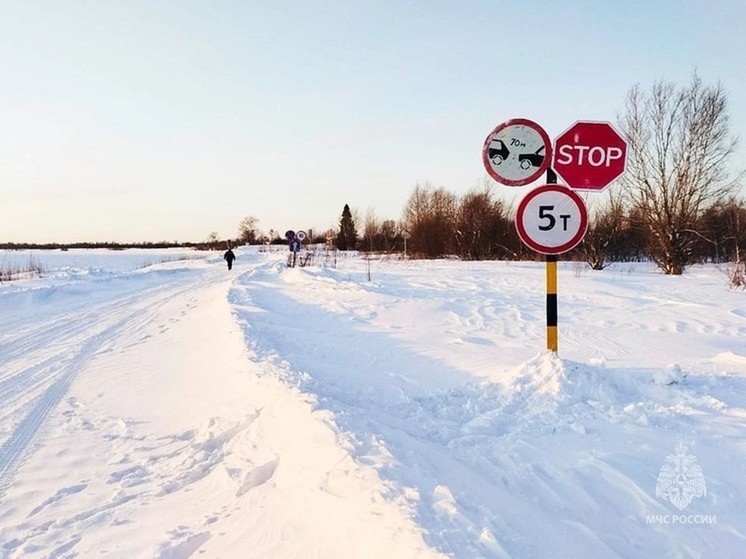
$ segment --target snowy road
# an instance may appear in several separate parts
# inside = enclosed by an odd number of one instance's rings
[[[325,412],[315,411],[306,396],[282,383],[269,366],[252,363],[226,296],[233,277],[222,266],[197,263],[86,285],[84,294],[73,284],[20,293],[4,300],[16,311],[0,339],[2,360],[0,430],[0,557],[188,557],[198,549],[209,557],[379,557],[401,547],[414,557],[436,557],[422,541],[419,528],[408,518],[405,505],[387,501],[382,494],[386,490],[373,469],[356,464],[338,441],[338,433]],[[233,271],[251,274],[251,263]]]
[[[218,259],[164,263],[130,273],[67,275],[0,288],[3,322],[0,326],[0,558],[116,557],[325,558],[682,557],[738,557],[744,542],[743,430],[746,425],[746,305],[743,295],[718,288],[718,275],[704,271],[671,281],[648,271],[564,276],[560,345],[572,360],[543,355],[541,276],[531,263],[379,263],[369,283],[361,260],[342,261],[339,268],[286,269],[282,255],[241,254],[231,274]],[[686,514],[717,521],[688,527],[649,522],[681,511],[656,496],[656,476],[679,442],[689,445],[707,479],[707,493],[687,504]]]

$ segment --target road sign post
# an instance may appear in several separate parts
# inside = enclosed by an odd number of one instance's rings
[[[547,349],[553,352],[558,352],[557,269],[557,255],[569,251],[580,243],[587,229],[588,220],[586,207],[579,195],[565,187],[557,184],[554,172],[550,169],[547,174],[547,184],[531,191],[519,203],[516,218],[516,226],[519,236],[526,245],[538,252],[546,255],[546,303]]]
[[[516,219],[516,226],[520,239],[533,250],[545,255],[547,295],[547,349],[556,352],[558,347],[557,332],[557,256],[572,249],[582,241],[588,226],[587,210],[583,201],[573,190],[602,191],[625,172],[627,156],[627,141],[609,122],[578,121],[557,137],[553,146],[545,131],[533,121],[520,118],[507,121],[499,125],[487,136],[482,149],[483,164],[488,174],[499,183],[511,186],[522,186],[535,181],[546,171],[546,184],[528,193],[519,204]],[[557,185],[557,175],[561,176],[568,186]]]
[[[558,353],[558,297],[557,266],[558,256],[555,254],[549,255],[548,253],[545,257],[546,279],[546,344],[547,350]],[[550,166],[547,170],[546,180],[548,184],[557,184],[557,176]]]

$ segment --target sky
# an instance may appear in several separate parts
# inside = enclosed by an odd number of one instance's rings
[[[460,195],[483,184],[487,176],[480,157],[484,139],[500,122],[519,117],[535,120],[554,138],[577,120],[615,121],[630,87],[637,83],[646,88],[662,78],[684,85],[696,70],[707,85],[721,82],[728,94],[732,133],[746,140],[746,38],[742,32],[746,11],[744,0],[700,1],[561,2],[331,1],[128,1],[124,2],[0,0],[0,242],[151,241],[201,241],[214,231],[224,238],[235,236],[241,217],[255,215],[263,231],[337,227],[344,204],[382,219],[398,219],[415,184],[441,185]],[[734,169],[746,168],[746,141],[742,141],[732,161]],[[514,198],[526,190],[496,185],[499,194]]]

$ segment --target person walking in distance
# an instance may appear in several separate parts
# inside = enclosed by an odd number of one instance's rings
[[[230,247],[229,247],[227,251],[224,255],[224,260],[226,260],[228,268],[229,271],[230,269],[231,271],[233,262],[236,258],[235,254],[233,252]]]

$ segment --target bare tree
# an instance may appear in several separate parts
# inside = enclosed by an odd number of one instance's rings
[[[378,221],[372,208],[367,208],[364,224],[363,246],[366,251],[372,252],[378,248],[376,245],[380,229],[380,224]]]
[[[426,241],[428,257],[438,257],[456,252],[456,222],[458,206],[457,196],[443,187],[439,187],[431,193],[431,211],[428,222]]]
[[[625,230],[629,222],[625,213],[622,198],[614,195],[610,190],[608,198],[605,202],[595,202],[589,209],[589,220],[588,229],[579,248],[580,252],[592,270],[602,270],[611,264],[615,255],[619,253],[626,239]]]
[[[400,236],[396,221],[388,219],[382,222],[379,229],[382,246],[381,249],[387,252],[393,251],[396,247],[397,241]]]
[[[255,243],[260,235],[258,233],[257,229],[258,219],[253,216],[245,216],[238,225],[239,241],[244,244]]]
[[[417,184],[405,207],[402,220],[404,225],[403,229],[408,232],[411,252],[430,258],[440,257],[455,250],[455,239],[457,207],[457,200],[455,195],[444,188],[434,189],[428,185],[422,186]]]
[[[505,247],[504,231],[512,229],[512,222],[503,201],[494,199],[490,187],[486,186],[479,190],[473,190],[462,197],[458,206],[456,240],[463,258],[478,260],[493,258],[511,251]]]
[[[206,242],[207,247],[211,250],[215,250],[219,248],[220,242],[220,236],[218,232],[214,231],[208,235]]]
[[[689,85],[678,88],[671,82],[658,82],[645,94],[637,84],[628,93],[624,111],[619,117],[619,124],[628,141],[629,154],[627,172],[621,179],[625,192],[635,211],[639,212],[648,237],[648,254],[666,274],[680,275],[691,259],[698,232],[696,228],[701,213],[711,204],[733,189],[738,180],[729,175],[727,163],[737,144],[737,139],[730,135],[726,93],[721,85],[705,86],[695,73]]]
[[[733,196],[719,202],[708,209],[703,216],[701,228],[708,233],[706,241],[700,242],[700,260],[721,263],[726,262],[730,264],[729,276],[732,287],[746,287],[746,257],[743,252],[746,245],[746,201],[738,199]]]
[[[738,203],[733,199],[727,204],[726,213],[726,220],[728,231],[727,240],[731,240],[733,246],[731,260],[731,268],[729,276],[732,287],[746,288],[746,260],[742,252],[742,247],[746,246],[746,209],[742,203]]]
[[[414,253],[425,251],[428,217],[430,213],[430,191],[431,187],[427,182],[424,186],[417,183],[407,202],[403,212],[402,221],[402,228],[408,232],[410,240],[409,241],[410,251]]]
[[[411,253],[423,252],[426,232],[424,227],[429,213],[430,200],[429,191],[429,185],[421,185],[417,182],[404,208],[401,220],[401,228],[407,231],[409,236],[409,247]]]

